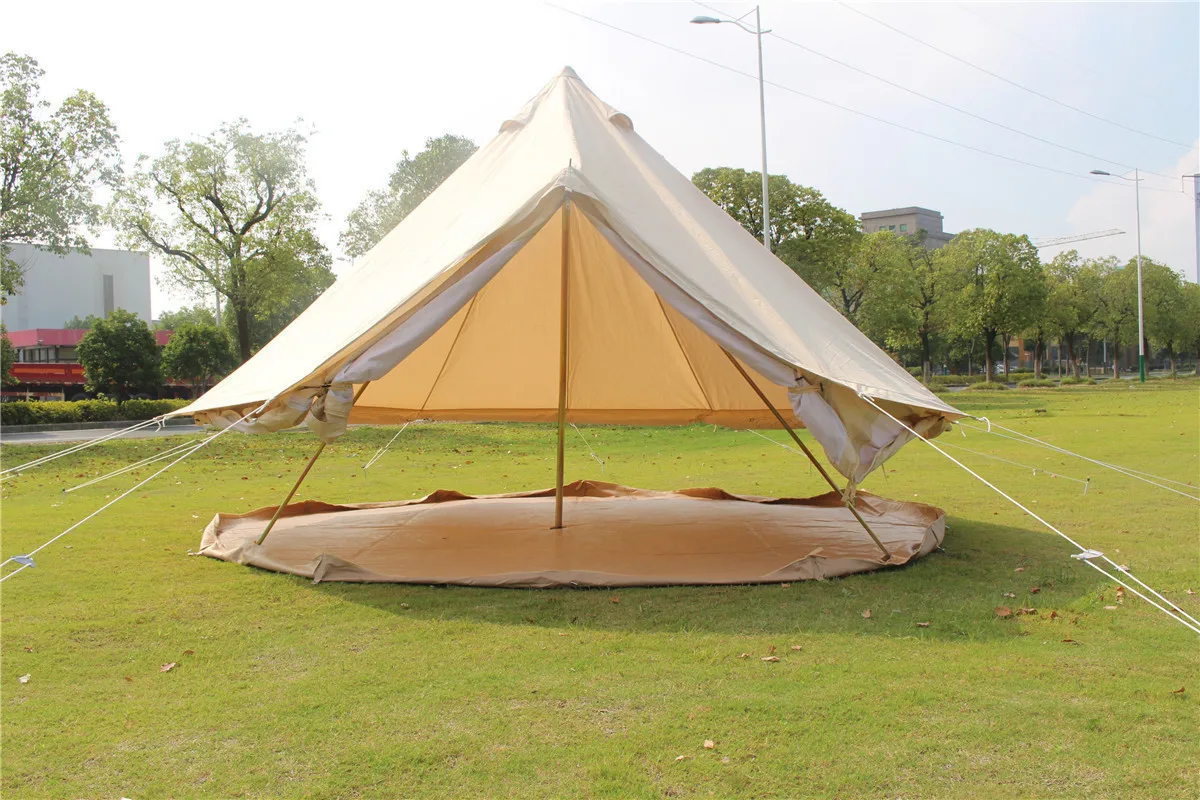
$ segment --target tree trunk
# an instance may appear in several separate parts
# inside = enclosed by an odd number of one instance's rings
[[[1074,336],[1068,335],[1064,341],[1067,351],[1068,361],[1071,365],[1073,378],[1077,380],[1080,378],[1079,372],[1079,361],[1076,356],[1074,344]]]
[[[1035,380],[1042,380],[1042,355],[1043,343],[1040,338],[1035,341],[1033,358],[1034,362],[1034,376]]]
[[[993,366],[993,350],[996,334],[993,329],[988,331],[984,331],[983,335],[985,348],[984,356],[985,364],[985,380],[989,382],[993,380],[994,375]]]
[[[1119,368],[1120,356],[1119,337],[1114,335],[1113,346],[1113,360],[1112,364],[1113,372],[1113,378],[1120,380],[1120,375]]]
[[[1172,380],[1175,380],[1177,376],[1176,371],[1176,359],[1173,347],[1169,347],[1167,350],[1167,354],[1170,366],[1170,376]]]
[[[1008,350],[1012,337],[1011,335],[1007,334],[1001,335],[1002,347],[1003,371],[1005,382],[1007,383],[1009,379],[1009,371]]]
[[[240,305],[235,308],[235,318],[237,330],[240,359],[241,363],[248,361],[251,356],[250,321],[250,310]]]
[[[930,337],[928,332],[922,331],[920,335],[922,355],[922,371],[925,381],[928,382],[931,377],[931,352]]]

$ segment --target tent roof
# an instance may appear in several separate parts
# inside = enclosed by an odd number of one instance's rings
[[[568,67],[502,126],[499,132],[289,326],[236,371],[180,413],[187,414],[237,409],[306,392],[312,395],[339,381],[362,382],[365,355],[415,327],[417,315],[485,265],[499,271],[552,229],[550,222],[569,195],[604,242],[605,262],[629,264],[671,305],[694,305],[694,322],[709,333],[717,328],[740,357],[776,384],[788,385],[800,377],[831,381],[852,391],[910,409],[918,416],[958,417],[962,414],[927,390],[702,193],[637,134],[630,119],[596,97]],[[463,308],[461,303],[447,312],[443,323]],[[482,399],[489,387],[481,382],[477,389]]]

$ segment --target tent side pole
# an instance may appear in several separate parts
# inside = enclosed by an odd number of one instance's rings
[[[261,545],[273,528],[280,517],[283,511],[294,496],[314,465],[317,459],[326,447],[326,442],[322,441],[305,466],[295,483],[282,502],[277,508],[268,524],[256,541],[256,545]],[[353,397],[351,408],[356,403],[371,381],[363,383]]]
[[[571,205],[569,192],[564,197],[562,216],[560,291],[559,393],[558,398],[556,476],[555,511],[554,529],[562,529],[565,462],[564,440],[565,436],[568,356],[568,286],[569,230]]]
[[[804,443],[792,427],[774,406],[734,356],[722,348],[722,350],[741,375],[787,432],[795,443],[808,458],[828,484],[835,492],[842,493],[842,491],[811,451]],[[891,555],[856,508],[855,501],[846,501],[847,507],[883,554],[885,562],[891,560]]]

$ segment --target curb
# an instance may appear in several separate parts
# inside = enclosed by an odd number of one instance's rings
[[[0,434],[14,434],[56,431],[66,431],[108,429],[123,429],[146,420],[118,420],[108,421],[22,425],[0,425]],[[191,416],[170,418],[164,422],[167,427],[171,427],[195,424]]]

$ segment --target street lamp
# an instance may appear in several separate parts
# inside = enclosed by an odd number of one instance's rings
[[[1140,217],[1140,178],[1135,167],[1133,179],[1122,175],[1116,175],[1104,170],[1091,170],[1090,174],[1113,177],[1133,182],[1135,187],[1135,211],[1137,246],[1137,288],[1139,373],[1142,384],[1146,381],[1145,358],[1145,344],[1143,294],[1141,242]],[[1119,353],[1115,353],[1114,358],[1119,360]]]
[[[1196,173],[1189,175],[1183,175],[1182,178],[1191,178],[1193,183],[1195,210],[1196,261],[1197,277],[1197,282],[1200,282],[1200,173]]]
[[[765,113],[765,97],[762,50],[762,35],[771,31],[761,29],[760,9],[756,6],[753,11],[755,22],[753,29],[742,22],[750,12],[736,19],[725,20],[710,16],[698,16],[691,19],[691,24],[710,24],[731,23],[744,31],[755,35],[757,39],[759,78],[761,147],[762,153],[762,195],[763,217],[763,244],[770,252],[770,218],[768,188],[767,151]]]

